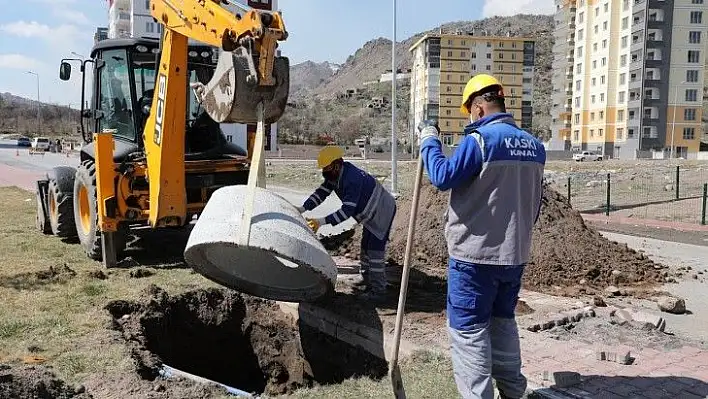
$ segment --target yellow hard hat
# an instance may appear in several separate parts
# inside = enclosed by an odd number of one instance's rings
[[[460,110],[463,115],[468,116],[470,113],[465,104],[477,93],[491,86],[497,85],[502,87],[501,83],[497,79],[490,75],[486,74],[477,74],[468,81],[463,92]]]
[[[344,154],[344,150],[338,146],[328,145],[323,148],[319,153],[317,161],[318,165],[318,168],[322,169],[330,165],[334,161],[338,159],[343,158]]]

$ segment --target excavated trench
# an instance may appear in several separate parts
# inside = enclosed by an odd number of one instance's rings
[[[377,379],[386,375],[387,365],[385,361],[360,348],[342,342],[306,325],[299,325],[283,313],[275,302],[245,295],[230,290],[218,289],[196,290],[172,297],[156,286],[151,286],[141,302],[113,301],[106,306],[113,318],[113,328],[120,331],[137,365],[137,372],[143,379],[154,380],[159,376],[161,368],[165,365],[254,394],[278,395],[292,393],[299,388],[338,383],[353,376],[367,376]]]

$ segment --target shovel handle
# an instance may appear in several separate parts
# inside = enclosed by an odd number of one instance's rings
[[[400,370],[398,367],[398,359],[404,310],[406,302],[412,250],[416,223],[423,171],[423,162],[421,154],[418,154],[417,167],[410,215],[402,276],[398,304],[394,333],[394,341],[391,358],[391,373],[396,375],[392,375],[392,382],[395,379],[400,381]],[[395,397],[400,397],[397,392]]]
[[[242,226],[238,244],[242,246],[248,246],[250,240],[251,222],[253,211],[253,205],[255,198],[255,191],[257,186],[265,189],[265,158],[263,157],[264,147],[264,104],[260,102],[257,109],[258,121],[253,149],[254,153],[251,161],[247,186],[247,192],[242,217],[241,226]]]

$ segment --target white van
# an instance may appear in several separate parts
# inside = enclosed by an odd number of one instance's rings
[[[50,144],[50,142],[48,138],[44,137],[35,137],[32,141],[32,148],[35,150],[42,150],[46,151],[49,150]]]

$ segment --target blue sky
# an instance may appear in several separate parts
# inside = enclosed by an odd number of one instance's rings
[[[80,73],[73,73],[71,82],[64,82],[58,79],[58,64],[63,57],[72,57],[71,52],[76,52],[85,56],[89,54],[96,26],[106,26],[108,3],[104,0],[0,0],[0,65],[0,92],[7,92],[34,99],[37,94],[37,79],[28,70],[38,73],[40,77],[40,96],[42,101],[78,107],[80,96]],[[329,0],[280,0],[279,7],[282,11],[290,37],[281,45],[284,55],[290,57],[292,65],[307,60],[342,62],[368,40],[380,37],[392,38],[392,2],[384,0],[335,1]],[[418,32],[433,28],[443,23],[461,20],[472,20],[494,15],[509,15],[519,13],[548,13],[553,7],[553,0],[439,0],[435,2],[428,0],[397,0],[397,39],[400,41]],[[445,2],[445,8],[434,5],[440,2]]]

